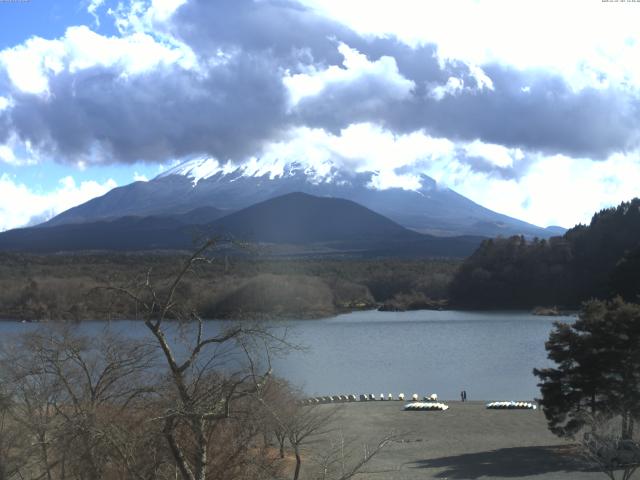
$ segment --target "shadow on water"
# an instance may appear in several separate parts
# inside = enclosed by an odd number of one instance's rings
[[[433,469],[442,470],[437,473],[433,474],[433,478],[456,479],[499,478],[515,478],[547,474],[579,472],[583,474],[594,470],[588,468],[571,446],[534,446],[532,447],[524,447],[504,448],[490,451],[427,459],[415,462],[414,468]]]

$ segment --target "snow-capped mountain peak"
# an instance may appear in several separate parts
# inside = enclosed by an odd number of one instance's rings
[[[225,176],[230,175],[234,180],[243,177],[260,177],[267,176],[271,180],[296,176],[301,174],[305,176],[309,182],[315,184],[332,182],[338,174],[337,168],[329,161],[323,162],[316,166],[306,165],[296,161],[291,162],[280,159],[263,160],[253,157],[242,164],[234,164],[229,161],[224,164],[213,158],[207,157],[202,157],[183,162],[159,174],[156,179],[177,175],[186,177],[190,179],[194,187],[202,180],[208,179],[217,175]]]
[[[161,178],[168,177],[172,175],[179,175],[187,177],[191,179],[194,186],[201,180],[212,177],[219,173],[227,174],[234,171],[238,168],[230,162],[221,165],[216,159],[206,157],[185,161],[159,174],[156,178]]]
[[[250,159],[242,164],[224,163],[209,157],[189,160],[173,167],[149,182],[136,182],[128,186],[116,188],[107,194],[60,214],[49,222],[49,226],[130,215],[137,216],[183,214],[202,207],[213,208],[226,213],[237,211],[285,194],[300,192],[319,197],[351,200],[408,228],[421,232],[442,235],[458,235],[465,234],[490,236],[520,234],[530,236],[546,237],[552,234],[538,227],[488,210],[447,188],[439,188],[431,177],[410,171],[362,171],[346,168],[339,159],[303,159],[299,161],[288,161],[278,158]]]

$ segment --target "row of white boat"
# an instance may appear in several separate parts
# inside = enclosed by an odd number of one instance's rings
[[[404,410],[415,411],[443,411],[448,410],[449,406],[441,402],[412,402],[408,403],[404,406]]]
[[[536,404],[529,402],[502,401],[495,402],[491,402],[486,405],[486,409],[527,409],[536,410],[537,408]]]
[[[405,401],[405,394],[401,393],[394,397],[392,393],[386,395],[382,393],[378,396],[371,394],[362,394],[358,395],[354,394],[344,395],[337,395],[309,398],[302,401],[303,404],[315,404],[338,403],[352,402],[361,401],[361,402],[368,401]],[[436,393],[423,396],[423,401],[437,401],[438,397]],[[411,398],[413,402],[419,401],[419,395],[414,393]]]
[[[334,403],[357,402],[380,401],[405,401],[405,394],[401,393],[396,396],[390,393],[377,396],[374,394],[363,394],[335,395],[309,398],[302,401],[301,404],[323,404]],[[438,398],[437,394],[425,395],[421,401],[419,401],[419,395],[414,393],[411,397],[411,401],[404,406],[405,410],[435,410],[444,411],[450,407],[442,402],[437,402]],[[487,409],[522,409],[537,410],[536,404],[530,402],[502,401],[496,401],[485,404]]]
[[[537,406],[530,402],[500,401],[496,402],[491,402],[486,405],[486,409],[525,409],[536,410]],[[448,409],[448,405],[441,402],[412,402],[405,405],[404,410],[435,410],[444,411]]]

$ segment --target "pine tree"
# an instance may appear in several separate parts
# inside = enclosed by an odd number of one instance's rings
[[[573,324],[557,323],[546,344],[549,359],[556,363],[555,368],[534,369],[534,374],[539,377],[542,396],[541,403],[551,431],[560,436],[572,436],[588,424],[595,417],[620,417],[622,438],[631,438],[635,419],[640,418],[640,305],[625,303],[619,297],[610,302],[592,301],[585,303],[577,321]]]

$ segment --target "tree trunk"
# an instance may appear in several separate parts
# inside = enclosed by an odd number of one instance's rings
[[[279,454],[281,459],[285,459],[285,452],[284,448],[286,439],[287,437],[283,434],[276,432],[275,436],[279,446]]]
[[[629,438],[628,433],[628,412],[624,409],[621,416],[622,427],[621,425],[621,433],[622,439],[627,439]]]
[[[194,421],[194,427],[196,439],[196,474],[195,476],[196,480],[206,480],[207,466],[207,439],[204,433],[204,419],[199,419]]]
[[[47,444],[46,433],[41,433],[39,436],[39,440],[41,445],[41,449],[42,459],[45,466],[46,472],[46,476],[47,480],[52,480],[51,469],[49,462]]]
[[[293,480],[298,480],[300,472],[301,464],[301,459],[299,451],[297,444],[295,447],[295,451],[296,465]]]
[[[169,445],[170,449],[183,480],[196,480],[190,469],[184,454],[174,436],[174,422],[170,419],[166,419],[163,433]]]

